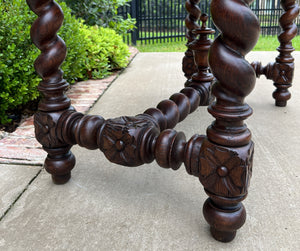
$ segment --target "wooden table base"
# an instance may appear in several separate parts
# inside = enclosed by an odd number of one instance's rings
[[[284,106],[290,95],[287,89],[291,86],[293,71],[292,45],[291,40],[296,35],[297,29],[293,22],[300,10],[295,0],[281,1],[285,11],[280,20],[283,31],[279,36],[280,45],[278,49],[280,53],[275,62],[265,67],[256,62],[249,64],[244,57],[256,44],[260,30],[259,21],[249,8],[250,0],[212,0],[211,5],[212,17],[221,34],[212,43],[206,36],[214,31],[205,26],[206,18],[197,6],[199,0],[188,0],[186,6],[189,13],[186,20],[188,31],[188,49],[183,62],[183,69],[188,80],[184,89],[159,103],[156,108],[149,108],[145,112],[134,117],[122,117],[106,120],[100,116],[85,115],[75,111],[65,93],[68,85],[64,79],[60,67],[66,55],[66,46],[57,33],[63,22],[63,12],[54,0],[27,0],[28,5],[39,16],[32,25],[31,36],[34,43],[42,52],[35,62],[35,70],[43,78],[38,88],[44,94],[35,117],[35,127],[36,137],[48,154],[45,163],[45,168],[52,176],[54,182],[58,184],[66,183],[71,178],[71,171],[75,164],[75,158],[70,150],[73,145],[78,144],[89,149],[100,149],[111,162],[126,166],[138,166],[156,160],[161,167],[176,170],[184,163],[187,173],[198,177],[209,197],[204,204],[203,211],[205,218],[211,227],[211,232],[215,239],[225,242],[231,241],[235,236],[237,230],[245,223],[246,211],[241,201],[246,197],[252,170],[254,145],[251,139],[251,134],[244,122],[252,113],[252,109],[243,101],[254,87],[257,76],[264,74],[275,82],[276,90],[273,95],[277,105]],[[209,105],[208,111],[216,119],[207,129],[207,135],[195,135],[187,141],[185,135],[172,129],[190,113],[196,110],[199,105]],[[201,15],[202,26],[196,24]]]

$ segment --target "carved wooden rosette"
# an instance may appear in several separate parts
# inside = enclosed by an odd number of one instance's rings
[[[208,19],[207,14],[202,14],[200,18],[202,24],[201,28],[193,30],[192,33],[200,37],[189,43],[189,49],[193,50],[194,61],[197,69],[191,77],[185,84],[185,86],[193,87],[198,91],[203,98],[201,100],[200,105],[205,106],[209,105],[213,100],[211,93],[211,89],[212,81],[214,80],[214,76],[209,72],[208,59],[208,54],[212,41],[207,36],[216,32],[212,29],[206,27],[206,23]]]
[[[200,173],[200,179],[210,197],[205,204],[203,210],[206,219],[211,226],[211,233],[217,239],[224,242],[231,241],[234,237],[238,228],[242,226],[245,220],[245,212],[240,201],[245,198],[249,178],[253,149],[253,144],[251,140],[251,133],[243,121],[252,114],[252,110],[244,101],[245,97],[251,92],[254,87],[256,78],[255,72],[251,65],[243,58],[255,45],[258,39],[260,29],[259,22],[248,6],[252,1],[212,0],[211,7],[212,17],[221,34],[213,43],[210,50],[209,61],[211,71],[217,80],[212,89],[212,93],[216,97],[216,101],[207,109],[216,119],[207,130],[207,135],[209,142],[205,142],[206,149],[201,154],[202,169]],[[247,22],[244,20],[247,15]]]
[[[248,145],[236,148],[225,147],[214,144],[206,139],[202,145],[202,151],[200,151],[199,162],[201,167],[199,177],[201,182],[207,191],[222,197],[231,198],[238,197],[246,195],[252,173],[252,163],[254,146],[252,142]]]
[[[145,115],[142,115],[134,117],[123,117],[107,120],[99,132],[98,141],[98,145],[100,149],[105,155],[107,159],[114,163],[127,166],[138,166],[143,164],[152,162],[155,157],[151,154],[154,137],[159,134],[158,126]]]
[[[42,77],[42,81],[39,85],[38,88],[43,95],[43,97],[39,104],[39,110],[35,116],[35,131],[37,140],[42,144],[44,149],[49,153],[45,162],[45,169],[52,174],[54,183],[65,183],[70,177],[70,172],[75,164],[75,158],[69,150],[71,146],[58,139],[57,134],[57,124],[63,111],[68,110],[73,110],[70,107],[70,100],[66,97],[64,93],[68,86],[66,82],[63,78],[63,74],[59,67],[65,59],[66,53],[66,46],[62,39],[56,34],[63,22],[63,14],[61,8],[54,1],[48,0],[27,0],[28,5],[38,16],[31,28],[31,37],[35,45],[40,49],[41,53],[35,62],[35,68],[38,74]]]
[[[280,52],[277,58],[276,56],[276,62],[269,63],[268,65],[264,66],[259,62],[253,62],[252,65],[256,72],[257,77],[260,77],[260,75],[265,75],[267,79],[273,80],[276,89],[273,93],[273,97],[275,100],[275,105],[281,107],[286,106],[287,102],[291,97],[291,94],[288,89],[292,84],[294,72],[294,59],[291,54],[294,50],[292,43],[292,39],[296,36],[297,32],[297,27],[294,22],[299,14],[299,7],[295,0],[282,0],[281,5],[284,10],[284,12],[280,18],[279,22],[282,29],[282,32],[279,34],[278,39],[281,45],[276,49]]]
[[[186,45],[188,49],[187,50],[183,59],[182,64],[182,69],[185,74],[186,79],[190,79],[193,74],[197,71],[197,68],[194,61],[194,58],[192,49],[190,49],[189,44],[190,43],[196,38],[196,33],[195,35],[192,31],[195,29],[200,28],[199,24],[196,22],[200,19],[201,11],[198,5],[200,1],[201,0],[187,0],[186,3],[186,9],[188,13],[187,18],[186,16],[185,22],[187,30],[186,36],[187,40],[188,40]]]

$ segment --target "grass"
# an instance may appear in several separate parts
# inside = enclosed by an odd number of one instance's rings
[[[141,44],[138,40],[137,47],[140,52],[183,52],[186,50],[186,46],[185,45],[186,41],[166,42],[161,42],[163,43],[156,42],[148,44]]]
[[[156,42],[153,43],[151,42],[147,44],[141,44],[139,40],[137,46],[137,47],[140,52],[182,52],[186,51],[185,40],[181,41],[173,42],[175,41],[167,42],[167,39],[166,42],[162,43]],[[276,36],[261,36],[253,50],[256,51],[274,51],[279,45],[279,43]],[[293,46],[296,50],[300,51],[300,36],[296,36],[293,40]]]

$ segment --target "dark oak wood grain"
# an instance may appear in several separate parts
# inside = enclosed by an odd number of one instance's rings
[[[201,158],[202,168],[200,172],[200,180],[209,196],[203,208],[204,217],[210,225],[212,235],[217,239],[225,242],[230,241],[236,236],[236,230],[245,223],[245,210],[241,202],[246,197],[252,166],[253,144],[251,140],[251,134],[244,122],[252,113],[252,109],[244,102],[245,97],[250,94],[255,85],[256,75],[254,70],[244,57],[255,45],[259,36],[260,28],[258,19],[249,8],[250,1],[214,0],[211,3],[211,13],[215,24],[221,32],[212,45],[209,56],[209,62],[211,70],[217,80],[213,87],[213,94],[216,98],[215,102],[207,109],[216,119],[207,131],[206,149]]]
[[[208,19],[207,14],[202,14],[200,18],[202,25],[201,27],[193,30],[192,33],[200,38],[196,38],[191,42],[188,45],[189,50],[192,50],[196,69],[195,73],[191,76],[185,84],[185,86],[192,87],[199,91],[201,96],[203,97],[201,100],[200,105],[205,106],[209,105],[213,101],[213,97],[211,94],[211,88],[214,77],[209,68],[208,61],[208,54],[212,41],[208,37],[208,35],[214,34],[214,30],[206,27],[206,23]]]
[[[48,155],[45,161],[45,169],[52,174],[53,181],[58,184],[62,184],[68,181],[71,174],[71,170],[75,164],[75,157],[70,151],[71,146],[57,137],[57,126],[62,115],[65,111],[72,110],[70,99],[64,93],[68,87],[68,83],[63,78],[63,73],[60,68],[60,66],[64,60],[66,55],[66,47],[64,41],[56,34],[63,22],[63,14],[61,8],[56,2],[48,0],[28,0],[27,2],[32,11],[36,13],[38,17],[31,27],[31,38],[35,45],[40,49],[41,53],[36,60],[34,65],[37,72],[41,77],[42,81],[38,87],[39,91],[44,95],[39,104],[38,111],[35,115],[34,120],[36,138],[43,146]]]
[[[64,79],[60,67],[66,55],[66,46],[60,37],[56,34],[63,22],[63,14],[58,4],[52,0],[27,0],[28,5],[38,16],[31,29],[31,36],[34,43],[42,52],[35,62],[35,69],[42,78],[39,89],[43,95],[38,111],[35,116],[35,125],[36,137],[48,154],[45,163],[45,168],[52,176],[54,183],[61,184],[67,182],[71,176],[71,171],[75,164],[75,158],[70,150],[73,145],[77,144],[88,149],[100,149],[108,160],[117,164],[127,166],[138,166],[156,160],[159,166],[176,170],[184,163],[187,173],[199,179],[209,197],[204,204],[203,209],[204,217],[210,225],[213,237],[219,241],[228,242],[234,238],[238,229],[245,223],[246,212],[242,202],[246,197],[252,172],[254,144],[251,140],[251,133],[244,122],[252,113],[252,109],[244,102],[254,87],[257,75],[264,73],[275,81],[276,90],[274,95],[277,105],[285,104],[293,64],[291,40],[295,33],[295,27],[292,22],[299,13],[299,8],[294,1],[281,1],[285,12],[280,21],[283,31],[279,36],[280,45],[276,63],[263,68],[259,63],[249,64],[244,57],[256,45],[260,29],[258,19],[249,8],[250,0],[211,0],[211,11],[214,22],[221,34],[212,43],[206,36],[214,32],[206,27],[207,16],[201,12],[197,5],[200,0],[187,0],[186,5],[189,14],[186,20],[187,27],[188,49],[184,61],[193,60],[194,70],[190,62],[183,67],[188,80],[184,89],[159,103],[156,108],[149,108],[145,112],[134,117],[124,116],[107,120],[100,116],[86,115],[75,111],[64,93],[68,85]],[[172,129],[199,106],[209,104],[208,111],[216,119],[207,129],[207,135],[194,134],[188,141],[183,133]],[[201,14],[202,27],[196,23]],[[287,83],[283,81],[283,75],[288,79]],[[216,100],[212,103],[212,93]]]

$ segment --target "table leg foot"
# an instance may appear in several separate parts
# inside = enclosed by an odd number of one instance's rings
[[[68,173],[63,175],[52,175],[52,179],[53,183],[59,185],[67,183],[70,180],[71,176],[71,172]]]
[[[237,230],[245,223],[246,217],[246,212],[244,207],[242,203],[238,202],[231,205],[224,205],[226,204],[221,205],[221,203],[217,204],[212,198],[208,198],[204,204],[203,209],[203,213],[206,220],[210,225],[210,230],[213,237],[217,240],[223,242],[230,242],[235,238]]]
[[[70,146],[65,148],[51,149],[47,149],[45,150],[49,153],[45,161],[45,170],[49,173],[51,174],[53,183],[58,184],[64,184],[68,182],[70,180],[71,176],[71,171],[75,165],[75,159],[74,155],[73,155],[70,150]]]

